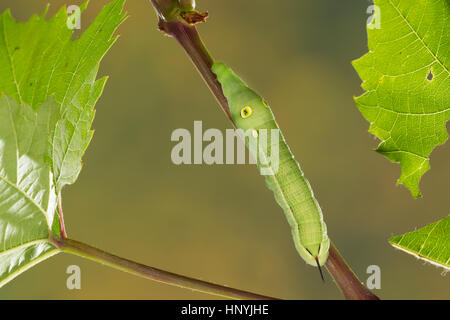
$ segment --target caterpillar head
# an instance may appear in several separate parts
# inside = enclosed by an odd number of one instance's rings
[[[232,118],[238,128],[247,129],[258,125],[271,117],[271,112],[264,100],[254,91],[247,86],[232,70],[222,63],[217,63],[213,65],[212,70],[217,76],[228,102]]]

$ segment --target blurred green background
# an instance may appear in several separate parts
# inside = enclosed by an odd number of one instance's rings
[[[192,129],[194,120],[202,120],[204,128],[229,129],[230,124],[188,59],[175,41],[158,33],[156,16],[149,2],[144,0],[131,0],[125,5],[130,17],[119,29],[121,37],[105,58],[101,67],[101,75],[111,75],[104,93],[97,106],[96,133],[84,159],[85,165],[77,184],[66,188],[64,194],[65,219],[70,237],[152,266],[222,284],[286,299],[338,299],[342,297],[328,275],[323,285],[316,269],[305,265],[296,253],[285,217],[256,169],[250,166],[174,166],[170,160],[172,131],[177,128]],[[432,154],[432,170],[425,175],[421,183],[424,199],[414,200],[403,186],[394,186],[401,169],[373,151],[378,142],[367,131],[369,126],[357,109],[351,97],[361,94],[360,79],[349,62],[367,52],[365,25],[369,1],[276,1],[207,1],[197,0],[199,9],[210,11],[208,23],[198,27],[213,57],[228,64],[269,101],[288,142],[310,181],[323,210],[331,238],[363,282],[368,278],[366,270],[369,265],[380,265],[382,273],[382,289],[374,291],[384,299],[450,299],[449,278],[439,269],[393,249],[387,241],[390,236],[410,231],[448,215],[450,179],[450,144],[439,148]],[[211,299],[215,297],[148,281],[70,255],[58,255],[26,272],[0,290],[0,299]],[[34,13],[42,12],[47,2],[51,3],[50,15],[64,4],[81,4],[74,0],[1,0],[0,11],[10,8],[15,18],[24,22]],[[82,273],[82,290],[69,291],[66,287],[66,267],[73,264],[80,265]],[[82,28],[86,28],[107,0],[92,1],[82,17]]]

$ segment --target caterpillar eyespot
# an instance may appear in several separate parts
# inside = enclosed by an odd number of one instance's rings
[[[247,106],[243,108],[242,107],[240,114],[243,119],[245,119],[249,117],[252,113],[252,111],[251,107]]]
[[[267,169],[273,173],[265,176],[267,186],[274,193],[276,200],[283,210],[291,227],[294,242],[299,255],[310,265],[320,267],[324,265],[328,257],[330,244],[322,212],[309,183],[286,143],[283,135],[279,134],[276,139],[279,139],[275,151],[278,155],[277,171],[272,163],[258,160],[262,158],[266,160],[271,158],[272,152],[272,140],[266,148],[258,148],[257,161],[259,168]],[[224,94],[228,101],[233,121],[237,128],[245,131],[250,130],[257,145],[264,140],[263,130],[271,131],[276,130],[280,131],[272,112],[266,101],[248,86],[228,67],[222,63],[215,63],[212,68],[222,86]],[[246,144],[250,148],[250,143],[246,139]],[[256,116],[250,117],[254,111]]]

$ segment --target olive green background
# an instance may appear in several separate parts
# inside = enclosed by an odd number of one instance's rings
[[[100,73],[111,77],[97,106],[96,133],[84,159],[86,164],[76,185],[65,188],[63,196],[66,223],[70,237],[152,266],[230,286],[287,299],[338,299],[342,297],[329,276],[323,285],[316,269],[306,265],[296,253],[285,217],[255,167],[242,165],[176,166],[171,163],[171,132],[177,128],[193,129],[193,120],[202,120],[204,128],[230,129],[230,124],[188,59],[175,41],[158,33],[156,15],[147,0],[129,0],[125,7],[131,17],[119,28],[121,37],[104,59]],[[410,231],[442,218],[449,214],[450,144],[439,148],[432,154],[431,169],[420,182],[424,199],[414,200],[403,186],[394,186],[401,169],[373,151],[378,142],[367,131],[369,124],[363,119],[352,100],[353,96],[361,94],[360,79],[349,62],[367,52],[366,27],[368,1],[229,0],[225,1],[197,0],[198,6],[210,12],[208,23],[198,27],[204,40],[215,58],[228,64],[269,101],[288,142],[310,181],[323,210],[331,238],[363,282],[368,278],[366,270],[369,265],[379,265],[382,273],[382,289],[374,291],[384,299],[450,299],[449,277],[441,274],[442,270],[393,249],[388,243],[389,236]],[[28,271],[0,290],[0,299],[211,299],[215,297],[148,281],[72,256],[60,254]],[[64,3],[80,5],[81,1],[31,0],[1,0],[0,11],[10,7],[15,18],[25,22],[33,13],[41,13],[47,1],[51,3],[51,15]],[[66,287],[66,268],[74,263],[82,269],[82,290],[69,291]],[[92,1],[82,17],[82,27],[86,28],[107,0]]]

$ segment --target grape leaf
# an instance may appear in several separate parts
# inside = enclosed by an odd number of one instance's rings
[[[7,9],[0,17],[0,91],[14,97],[19,103],[25,102],[35,109],[52,94],[64,112],[64,117],[57,125],[53,139],[53,149],[50,156],[57,192],[64,186],[75,182],[81,170],[81,159],[92,137],[91,125],[95,114],[94,106],[101,94],[107,78],[96,80],[97,73],[101,59],[118,37],[112,37],[119,24],[126,18],[122,10],[125,0],[115,0],[106,6],[80,38],[74,41],[71,40],[73,31],[67,27],[68,17],[67,10],[64,6],[57,14],[47,21],[45,19],[46,12],[39,17],[34,15],[27,23],[17,23]],[[82,12],[86,8],[87,2],[79,8]]]
[[[420,197],[419,183],[422,176],[430,168],[429,157],[434,148],[444,143],[448,137],[446,124],[450,117],[450,2],[446,0],[375,0],[375,4],[379,10],[373,19],[378,19],[380,29],[374,28],[375,24],[368,25],[368,37],[369,53],[352,63],[363,81],[362,87],[367,91],[355,100],[360,111],[370,124],[369,132],[375,135],[382,141],[376,150],[393,162],[400,163],[402,171],[398,182],[408,188],[414,197]]]
[[[104,88],[106,78],[95,80],[101,59],[114,42],[113,34],[126,15],[122,11],[125,0],[114,0],[104,8],[79,39],[72,40],[72,31],[68,27],[68,16],[65,6],[49,20],[45,19],[46,12],[39,17],[34,15],[27,23],[16,23],[8,10],[0,15],[0,287],[34,265],[60,251],[51,240],[60,238],[60,220],[57,209],[58,197],[63,186],[74,183],[81,169],[81,159],[92,137],[91,125],[95,114],[94,107]],[[79,9],[85,10],[87,2]]]
[[[0,261],[0,286],[13,278],[31,265],[57,252],[57,248],[48,241],[54,221],[58,216],[56,212],[57,204],[57,198],[51,172],[46,160],[49,150],[49,133],[56,124],[60,116],[58,103],[52,98],[40,106],[36,112],[29,106],[25,104],[19,105],[15,99],[2,95],[0,99]]]
[[[426,226],[421,229],[403,235],[392,237],[389,242],[395,247],[408,253],[432,263],[450,270],[450,215],[444,219]]]

